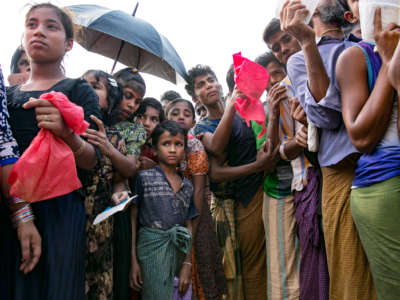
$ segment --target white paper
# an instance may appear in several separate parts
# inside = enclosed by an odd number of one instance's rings
[[[381,7],[382,23],[382,28],[384,29],[391,23],[400,23],[400,0],[359,0],[359,6],[360,22],[362,37],[364,41],[374,42],[374,20],[375,12],[376,8]]]
[[[122,211],[130,204],[133,199],[137,197],[137,195],[135,195],[123,201],[119,204],[115,206],[107,207],[104,211],[97,215],[93,223],[93,225],[95,225],[101,222],[118,212]]]
[[[310,22],[312,15],[313,15],[318,4],[319,0],[301,0],[302,4],[304,4],[309,12],[309,14],[305,20],[306,25],[307,24]],[[278,19],[280,18],[280,12],[282,8],[282,7],[286,0],[278,0],[277,3],[276,12],[275,14]]]

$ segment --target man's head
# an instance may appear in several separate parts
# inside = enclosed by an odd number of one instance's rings
[[[255,58],[255,62],[262,66],[266,69],[270,76],[268,85],[267,90],[271,88],[276,84],[277,84],[283,80],[286,76],[286,72],[284,67],[277,59],[272,52],[267,52]]]
[[[187,84],[185,88],[188,93],[192,98],[195,103],[199,101],[206,107],[214,105],[221,101],[222,97],[222,87],[219,83],[213,70],[209,66],[201,65],[197,65],[188,71],[188,79]]]
[[[313,25],[316,25],[315,20],[317,17],[321,20],[323,24],[328,25],[332,25],[336,26],[340,28],[348,24],[347,20],[344,17],[346,11],[343,7],[338,0],[320,0],[313,17],[312,20]]]
[[[300,46],[298,42],[294,37],[287,33],[282,31],[280,24],[280,20],[276,18],[273,18],[266,27],[263,34],[263,39],[268,47],[279,61],[282,64],[286,65],[289,58],[291,56],[295,53],[301,50]]]

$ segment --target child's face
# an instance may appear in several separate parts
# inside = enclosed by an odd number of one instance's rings
[[[107,93],[107,89],[104,80],[106,79],[102,78],[101,78],[97,81],[95,76],[91,73],[87,74],[82,78],[87,81],[89,85],[91,85],[94,90],[98,96],[99,100],[99,105],[102,110],[107,110],[108,108]]]
[[[37,8],[32,11],[27,18],[25,25],[24,40],[24,48],[34,62],[50,62],[61,61],[61,60],[67,50],[68,52],[72,47],[73,43],[73,39],[66,39],[66,33],[63,25],[54,9],[45,7]]]
[[[124,87],[123,90],[123,98],[120,107],[122,118],[125,120],[131,117],[137,110],[143,97],[140,93],[129,87]]]
[[[160,119],[159,118],[160,112],[156,109],[154,107],[148,106],[146,108],[146,112],[141,116],[139,120],[143,125],[146,131],[147,139],[148,141],[150,138],[151,134],[156,126],[160,123]]]
[[[181,102],[177,102],[169,111],[168,115],[168,119],[177,122],[184,128],[188,131],[194,126],[195,122],[192,112],[187,103]]]
[[[184,136],[180,133],[174,136],[169,133],[171,132],[165,131],[159,138],[157,145],[158,146],[153,148],[154,154],[157,155],[159,162],[170,166],[174,165],[178,165],[184,157],[185,151],[185,141]]]

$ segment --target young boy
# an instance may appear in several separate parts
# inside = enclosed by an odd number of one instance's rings
[[[141,290],[142,300],[157,300],[172,299],[174,289],[173,284],[174,276],[179,277],[179,285],[178,290],[181,295],[185,294],[189,286],[191,278],[191,248],[192,220],[198,216],[193,199],[193,185],[177,171],[177,167],[184,158],[187,139],[185,131],[178,123],[171,121],[166,121],[156,126],[152,134],[153,153],[157,156],[159,163],[152,169],[140,171],[136,177],[135,190],[138,196],[134,201],[131,212],[132,228],[132,261],[131,286],[136,290]],[[139,222],[140,228],[136,240],[136,231]]]

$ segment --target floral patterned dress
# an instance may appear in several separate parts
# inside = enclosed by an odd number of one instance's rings
[[[215,300],[220,299],[222,295],[227,293],[226,282],[222,261],[222,256],[220,248],[218,244],[213,222],[210,211],[209,203],[210,193],[208,187],[204,191],[205,193],[203,207],[199,217],[200,218],[196,235],[193,245],[193,260],[192,277],[193,291],[198,300],[204,299],[209,300]],[[180,169],[188,179],[192,179],[195,175],[206,175],[208,171],[208,157],[202,144],[198,139],[189,137],[185,160],[181,162]]]
[[[86,193],[85,202],[87,215],[86,232],[86,261],[85,265],[86,283],[86,299],[93,300],[100,300],[113,299],[113,218],[111,217],[96,225],[93,225],[94,218],[107,207],[112,205],[111,199],[112,193],[112,183],[115,170],[110,159],[102,154],[100,167],[92,178],[91,184],[86,189]],[[126,155],[126,148],[124,140],[116,128],[106,128],[107,137],[114,147],[119,150],[122,154]]]

